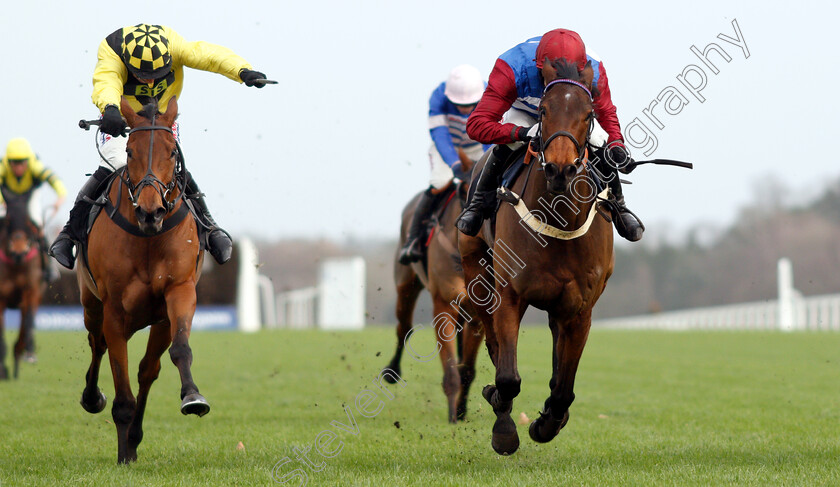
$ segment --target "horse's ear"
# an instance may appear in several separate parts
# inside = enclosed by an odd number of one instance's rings
[[[594,71],[591,64],[591,61],[587,61],[587,62],[583,69],[580,73],[581,77],[581,82],[592,92],[592,87],[594,76]]]
[[[544,83],[546,85],[558,77],[556,68],[554,66],[547,56],[543,61],[543,65],[542,72]]]
[[[120,109],[121,113],[128,123],[129,127],[134,127],[137,119],[137,115],[130,105],[127,99],[123,96],[120,101]]]
[[[163,118],[167,125],[172,125],[174,122],[177,115],[178,107],[177,103],[176,96],[172,96],[169,101]]]

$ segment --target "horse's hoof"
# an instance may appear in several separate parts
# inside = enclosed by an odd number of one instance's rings
[[[550,416],[541,416],[533,421],[529,427],[529,435],[533,441],[540,443],[546,443],[552,440],[567,423],[569,418],[569,412],[566,410],[562,419],[558,421],[550,418]]]
[[[400,366],[392,366],[390,365],[384,369],[383,368],[383,372],[386,370],[392,370],[397,377],[392,376],[392,374],[383,374],[382,378],[383,377],[386,382],[390,384],[394,384],[398,383],[399,377],[402,377]]]
[[[456,412],[456,416],[458,421],[463,421],[466,419],[467,411],[467,406],[465,401],[463,404],[459,404],[457,407]]]
[[[182,400],[181,411],[184,415],[194,414],[201,417],[207,414],[210,410],[210,405],[202,395],[197,393],[188,395]]]
[[[85,396],[83,392],[80,402],[81,406],[88,412],[92,414],[97,414],[104,410],[107,403],[107,399],[104,393],[99,390],[99,396],[96,404],[92,405],[88,405],[85,401]]]
[[[513,420],[508,416],[503,416],[497,418],[492,431],[492,439],[491,444],[495,452],[501,455],[510,455],[517,451],[520,443],[515,424]]]

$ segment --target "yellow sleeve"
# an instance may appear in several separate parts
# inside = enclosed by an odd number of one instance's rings
[[[107,105],[112,105],[120,106],[120,100],[123,93],[123,89],[128,77],[127,69],[121,58],[108,44],[105,39],[99,45],[96,65],[93,77],[93,86],[92,101],[99,109],[101,114]]]
[[[180,35],[170,28],[164,27],[165,34],[169,41],[173,65],[181,65],[196,69],[222,74],[230,79],[242,83],[238,73],[243,69],[253,69],[250,64],[231,50],[221,46],[201,41],[187,42]]]
[[[33,178],[36,178],[41,181],[45,181],[49,183],[59,197],[64,197],[67,193],[66,187],[57,175],[50,169],[45,167],[39,159],[36,158],[30,161],[30,171],[32,172]]]

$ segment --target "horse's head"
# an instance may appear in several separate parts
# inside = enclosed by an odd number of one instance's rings
[[[177,185],[176,175],[178,155],[178,148],[171,128],[177,115],[177,103],[175,97],[171,97],[164,115],[160,113],[155,99],[136,113],[124,98],[121,102],[121,111],[131,128],[127,146],[127,184],[129,191],[129,197],[134,207],[139,227],[144,233],[153,235],[161,231],[165,215],[173,209],[180,191]]]
[[[0,226],[0,241],[2,241],[2,260],[12,264],[19,265],[32,259],[38,253],[38,230],[25,214],[21,216],[12,212],[7,214]]]
[[[539,108],[541,125],[539,140],[539,148],[549,191],[555,193],[562,193],[567,190],[571,181],[582,171],[586,153],[586,144],[594,119],[592,96],[593,69],[588,61],[581,71],[575,64],[562,58],[551,61],[546,60],[541,71],[546,85]]]

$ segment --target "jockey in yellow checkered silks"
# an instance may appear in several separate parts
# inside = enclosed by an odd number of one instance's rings
[[[68,222],[51,247],[50,254],[63,266],[72,268],[75,260],[74,244],[85,239],[85,224],[90,207],[89,200],[95,200],[102,189],[100,184],[116,169],[125,165],[126,161],[124,130],[126,126],[119,109],[121,97],[125,97],[134,110],[138,111],[155,98],[160,111],[165,111],[171,97],[181,98],[185,67],[218,73],[247,86],[262,88],[265,75],[252,69],[250,64],[227,48],[201,41],[187,41],[169,27],[150,24],[138,24],[114,31],[100,43],[97,54],[97,63],[94,71],[92,100],[102,114],[98,144],[101,153],[106,159],[80,191]],[[228,234],[217,225],[210,214],[194,178],[190,176],[185,192],[193,199],[203,221],[202,226],[210,228],[207,239],[208,250],[218,263],[224,263],[230,258],[232,243]],[[178,130],[177,121],[172,131],[177,139]]]

